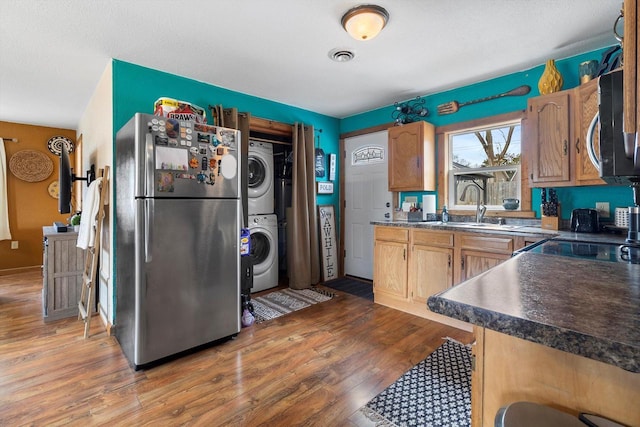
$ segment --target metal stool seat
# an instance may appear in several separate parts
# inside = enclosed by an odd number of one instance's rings
[[[547,406],[530,402],[514,402],[500,409],[497,414],[495,420],[495,427],[538,427],[542,426],[549,427],[587,427],[576,417]]]

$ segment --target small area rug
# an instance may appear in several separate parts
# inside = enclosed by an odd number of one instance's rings
[[[372,283],[369,281],[355,279],[345,276],[322,284],[325,286],[340,291],[373,301],[374,297]]]
[[[260,322],[273,319],[281,316],[310,306],[314,304],[330,300],[335,294],[319,288],[310,288],[301,290],[287,289],[278,290],[252,299],[252,303],[254,308],[256,322]]]
[[[424,360],[407,372],[400,378],[365,405],[360,411],[378,426],[471,426],[471,351],[469,347],[455,341],[448,340],[438,348]]]

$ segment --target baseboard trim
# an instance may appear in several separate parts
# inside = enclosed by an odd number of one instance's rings
[[[101,305],[99,305],[99,312],[100,318],[105,328],[105,330],[107,334],[107,336],[113,336],[115,333],[115,326],[107,320],[107,316],[103,309]]]
[[[30,272],[42,271],[42,267],[43,266],[40,265],[36,266],[22,267],[7,269],[0,270],[0,276],[4,276],[9,275]]]

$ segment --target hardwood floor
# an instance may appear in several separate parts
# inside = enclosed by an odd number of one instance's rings
[[[237,338],[149,369],[135,372],[130,367],[114,337],[107,336],[99,319],[94,317],[90,339],[83,339],[83,323],[74,318],[45,324],[42,319],[41,295],[42,281],[40,271],[0,276],[0,425],[118,425],[295,426],[369,426],[357,410],[438,347],[445,335],[469,343],[471,334],[407,314],[340,292],[331,300],[270,321],[244,328]]]

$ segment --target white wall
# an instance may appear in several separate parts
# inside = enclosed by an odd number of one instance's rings
[[[100,79],[80,121],[77,131],[77,136],[82,135],[83,155],[83,162],[86,170],[93,163],[97,171],[105,166],[113,167],[113,97],[112,60],[110,59]],[[111,257],[113,221],[113,196],[111,178],[109,176],[109,204],[103,225],[100,260],[99,283],[99,297],[100,313],[105,323],[113,324],[114,315],[113,306],[113,275]]]

